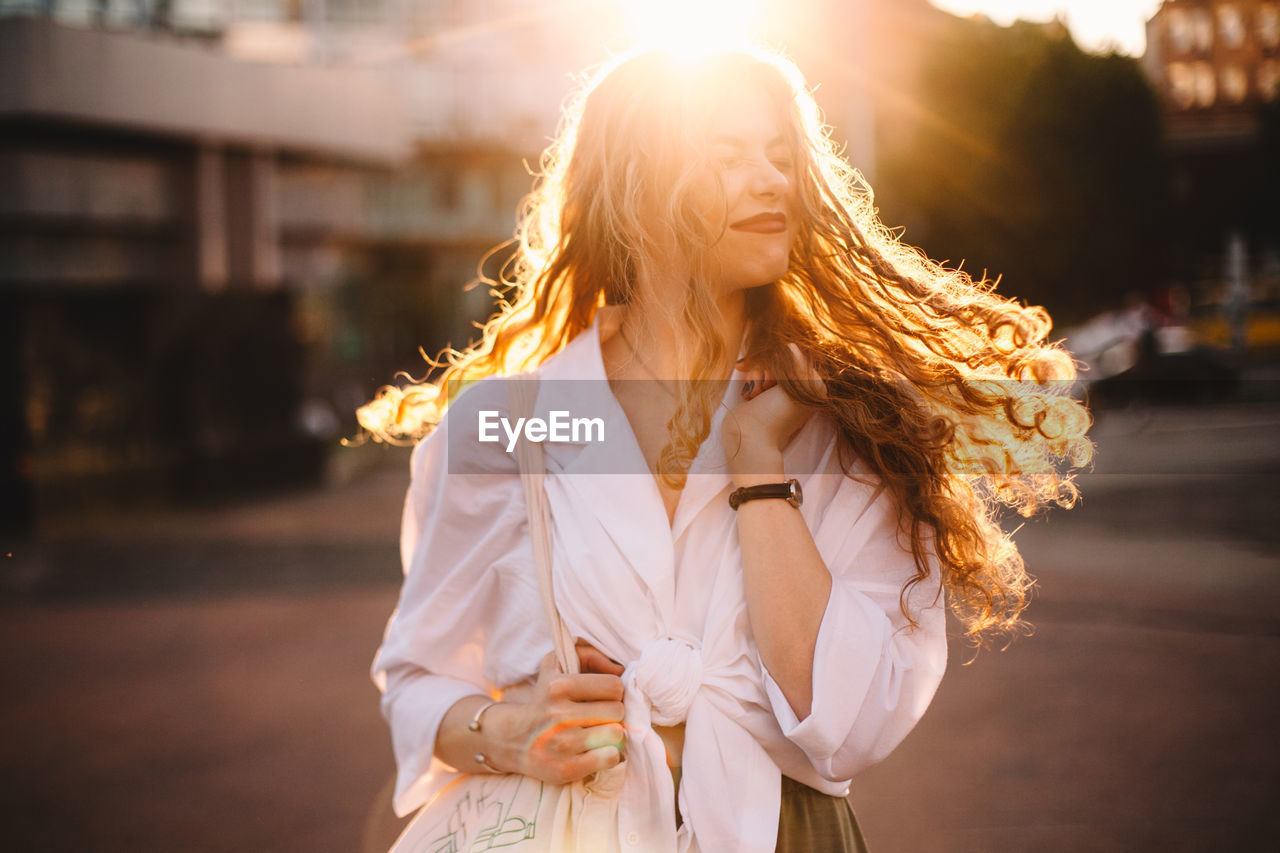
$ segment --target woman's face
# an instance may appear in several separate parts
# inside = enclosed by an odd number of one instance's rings
[[[724,97],[710,119],[711,164],[724,189],[723,207],[717,199],[702,206],[712,234],[723,232],[708,254],[709,274],[726,291],[761,286],[784,276],[797,230],[798,207],[794,156],[777,108],[761,88],[743,86]]]

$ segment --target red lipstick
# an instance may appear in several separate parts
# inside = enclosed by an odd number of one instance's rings
[[[729,227],[734,230],[765,234],[780,233],[786,231],[786,218],[784,214],[775,212],[758,214],[754,216],[731,223]]]

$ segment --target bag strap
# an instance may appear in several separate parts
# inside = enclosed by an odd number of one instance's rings
[[[545,460],[542,443],[522,439],[517,442],[516,455],[525,494],[538,583],[545,614],[551,633],[557,661],[562,672],[575,675],[580,671],[573,637],[560,615],[554,599],[552,580],[552,552],[550,510],[545,490]],[[518,418],[528,418],[533,414],[539,381],[536,374],[505,378],[512,414]]]

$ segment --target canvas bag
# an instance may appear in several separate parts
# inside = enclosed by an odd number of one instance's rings
[[[559,785],[516,774],[467,774],[450,783],[421,808],[393,845],[389,853],[474,853],[499,848],[517,853],[620,853],[618,805],[627,765],[620,764],[574,783]],[[578,674],[579,666],[574,640],[555,604],[551,579],[552,557],[549,506],[544,488],[545,473],[542,444],[525,440],[518,443],[516,451],[528,509],[530,530],[542,603],[551,630],[556,660],[563,673]],[[505,378],[513,415],[526,418],[532,414],[539,384],[536,376]]]

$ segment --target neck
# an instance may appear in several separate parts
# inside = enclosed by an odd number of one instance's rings
[[[693,368],[681,364],[681,352],[688,359],[693,357],[700,333],[687,324],[681,316],[665,309],[664,305],[679,304],[673,299],[661,301],[642,294],[627,305],[621,321],[623,338],[652,375],[662,379],[688,379]],[[717,303],[720,315],[717,327],[727,359],[718,372],[725,378],[732,372],[746,323],[745,296],[744,291],[738,290],[724,295]]]

